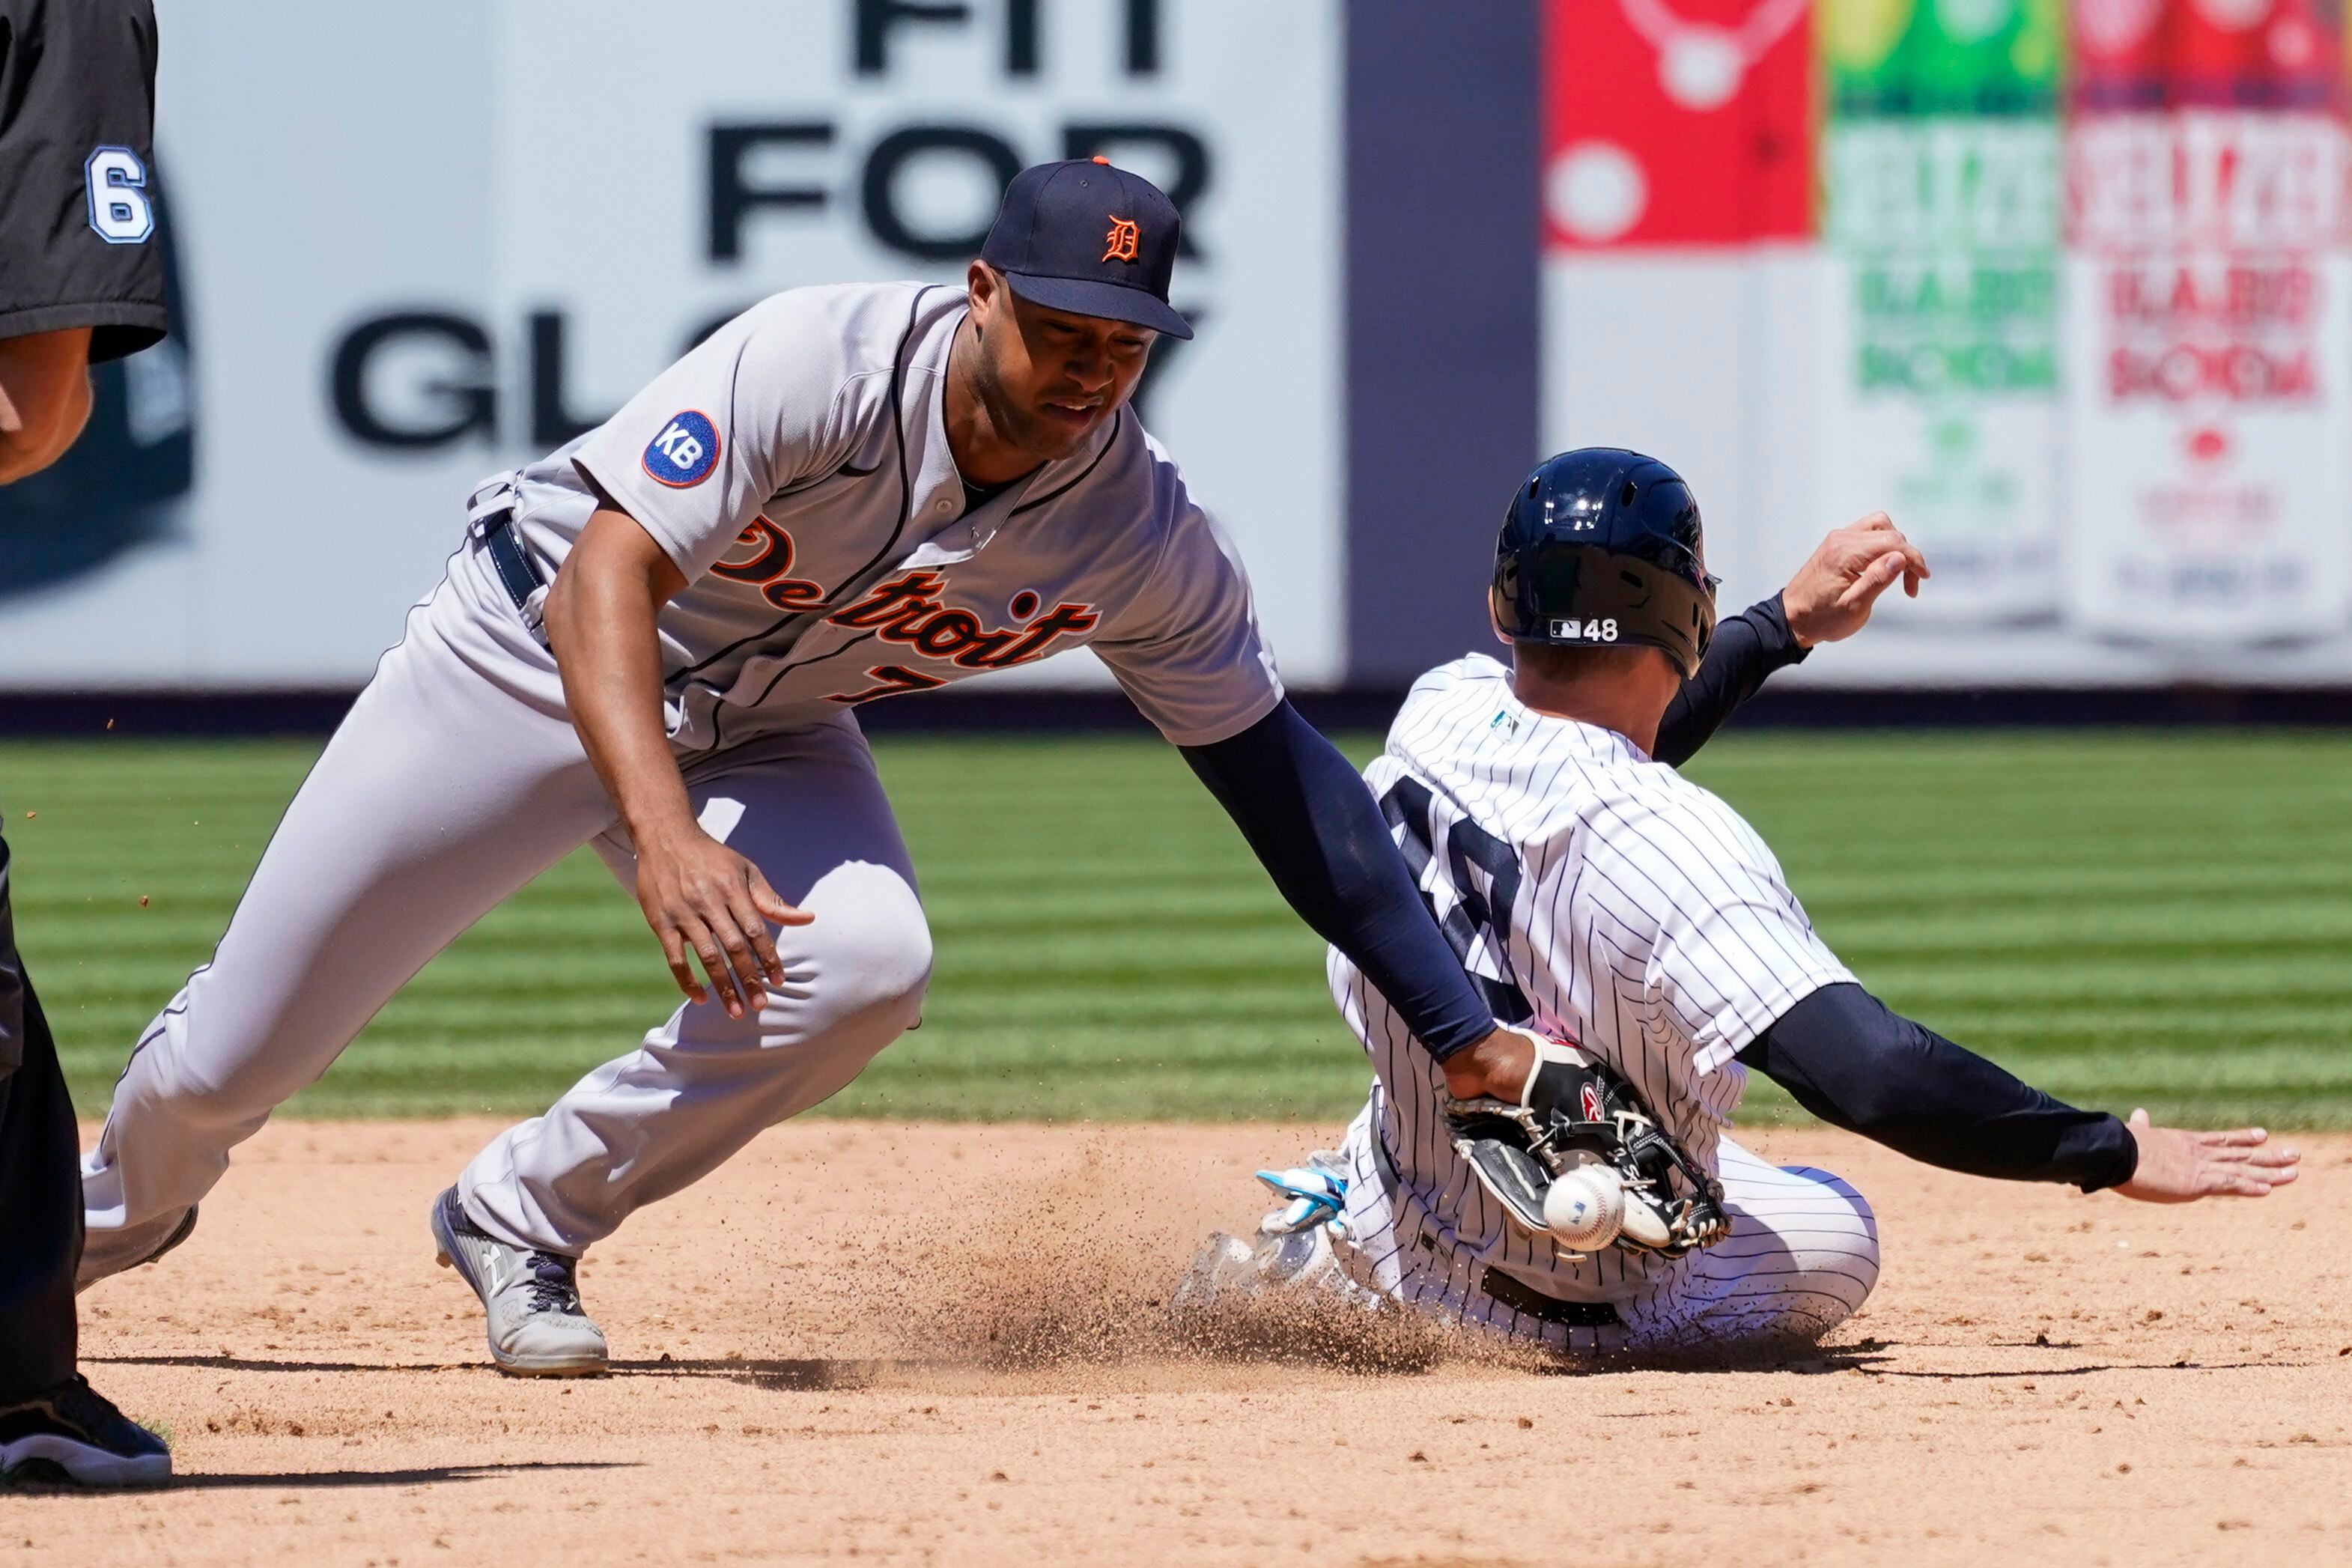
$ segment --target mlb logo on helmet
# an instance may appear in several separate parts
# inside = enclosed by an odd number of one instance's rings
[[[688,410],[672,416],[645,449],[641,462],[646,475],[667,487],[683,489],[699,484],[714,470],[720,453],[720,439],[711,420],[700,411]]]

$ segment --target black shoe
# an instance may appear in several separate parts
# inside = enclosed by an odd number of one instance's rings
[[[0,1408],[0,1476],[20,1481],[68,1481],[89,1487],[135,1487],[163,1484],[172,1477],[170,1453],[161,1437],[131,1421],[78,1374],[65,1384]]]

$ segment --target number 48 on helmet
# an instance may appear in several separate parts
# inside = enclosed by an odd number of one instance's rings
[[[1673,468],[1653,458],[1620,448],[1586,447],[1554,456],[1537,468],[1517,489],[1498,538],[1492,591],[1498,628],[1514,642],[1570,647],[1649,646],[1668,653],[1686,678],[1696,671],[1716,626],[1715,578],[1706,574],[1700,510],[1687,484]]]

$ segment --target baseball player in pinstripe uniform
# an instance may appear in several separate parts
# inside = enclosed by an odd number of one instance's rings
[[[1272,1286],[1318,1286],[1370,1305],[1391,1303],[1576,1353],[1818,1338],[1863,1305],[1879,1273],[1877,1223],[1862,1194],[1826,1171],[1771,1166],[1725,1132],[1752,1067],[1782,1084],[1812,1113],[1930,1163],[1988,1176],[2064,1182],[2155,1201],[2265,1193],[2295,1176],[2295,1152],[2270,1148],[2262,1129],[2194,1134],[2068,1107],[1877,1003],[1815,933],[1769,848],[1730,806],[1675,772],[1731,706],[1815,641],[1851,636],[1898,577],[1915,593],[1927,563],[1883,515],[1832,535],[1789,591],[1717,627],[1696,500],[1671,468],[1635,453],[1601,447],[1551,458],[1516,491],[1498,546],[1491,609],[1512,667],[1473,654],[1422,677],[1365,775],[1426,900],[1494,1014],[1519,1033],[1441,1059],[1424,1047],[1344,953],[1329,954],[1330,987],[1378,1076],[1339,1152],[1260,1177],[1283,1198],[1253,1244],[1213,1237],[1177,1299],[1185,1307]]]

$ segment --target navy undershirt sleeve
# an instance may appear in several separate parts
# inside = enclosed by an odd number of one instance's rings
[[[1685,684],[1662,718],[1652,753],[1655,761],[1677,766],[1696,752],[1731,712],[1755,694],[1770,674],[1803,660],[1810,651],[1799,645],[1788,624],[1781,595],[1776,595],[1718,624],[1700,668]]]
[[[1927,1163],[1976,1175],[2015,1180],[2072,1183],[2089,1192],[2126,1183],[2137,1167],[2137,1143],[2126,1126],[2113,1115],[2078,1110],[2028,1086],[1991,1062],[1892,1012],[1857,984],[1824,985],[1794,1005],[1738,1054],[1738,1060],[1783,1087],[1811,1114]]]
[[[1420,896],[1373,797],[1353,766],[1286,700],[1258,722],[1227,741],[1181,749],[1186,760],[1236,824],[1288,903],[1307,925],[1355,963],[1422,1042],[1440,1061],[1484,1037],[1496,1026]]]

